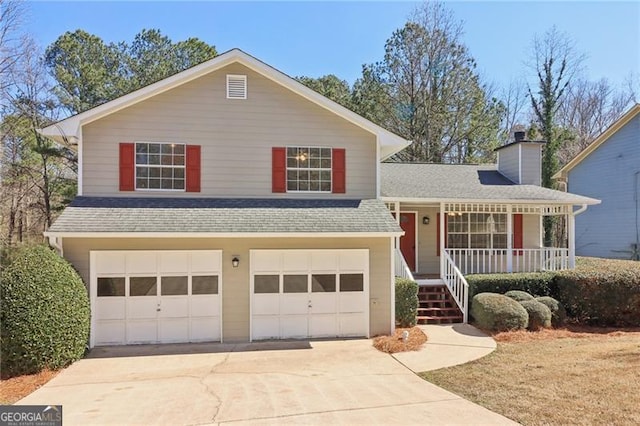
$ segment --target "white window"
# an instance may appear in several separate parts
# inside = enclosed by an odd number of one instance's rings
[[[331,192],[332,188],[332,149],[320,147],[287,147],[287,192]]]
[[[136,166],[136,190],[170,190],[185,191],[185,144],[136,142],[136,154],[135,158]]]
[[[462,214],[451,214],[447,216],[447,248],[470,248],[477,249],[490,248],[501,249],[507,247],[507,218],[506,214],[487,213],[466,213]]]
[[[227,99],[247,99],[247,75],[227,75]]]

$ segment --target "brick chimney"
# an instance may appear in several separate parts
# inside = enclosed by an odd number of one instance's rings
[[[526,132],[517,130],[514,134],[514,141],[496,149],[498,170],[500,173],[517,184],[530,185],[541,185],[541,165],[543,141],[531,141],[526,139]]]

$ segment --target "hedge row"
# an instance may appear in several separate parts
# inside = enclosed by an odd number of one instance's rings
[[[640,326],[640,262],[632,261],[586,258],[579,258],[576,269],[556,272],[472,275],[466,277],[469,284],[469,300],[476,294],[485,292],[502,293],[512,290],[525,291],[537,297],[550,296],[558,300],[566,309],[568,317],[583,324],[606,326]]]

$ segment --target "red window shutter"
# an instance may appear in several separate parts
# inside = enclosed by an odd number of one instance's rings
[[[272,147],[272,193],[286,193],[286,148],[280,147]]]
[[[440,224],[440,213],[437,213],[436,218],[436,255],[440,257],[440,231],[441,233]],[[447,215],[445,215],[444,218],[445,236],[444,234],[445,243],[445,247],[447,247],[447,235],[446,231],[447,227]]]
[[[345,149],[334,148],[332,151],[332,193],[346,193],[346,154]]]
[[[513,214],[513,249],[523,249],[523,214]],[[514,253],[517,255],[523,255],[523,251],[521,250]]]
[[[135,187],[135,143],[119,143],[119,187],[120,191],[134,191]]]
[[[186,167],[186,177],[185,188],[186,192],[201,192],[201,147],[198,145],[186,145],[186,157],[185,161]]]

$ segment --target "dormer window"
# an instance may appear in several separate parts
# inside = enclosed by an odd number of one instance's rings
[[[136,174],[135,179],[135,190],[185,190],[185,144],[169,143],[158,143],[136,142],[135,170]]]
[[[247,75],[227,75],[226,85],[227,93],[227,99],[247,99]]]

